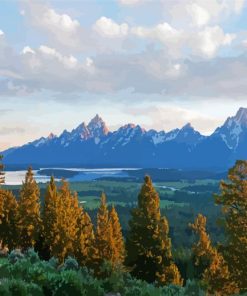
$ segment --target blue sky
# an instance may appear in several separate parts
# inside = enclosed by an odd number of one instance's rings
[[[113,131],[121,125],[130,122],[141,124],[146,129],[153,128],[166,131],[185,125],[188,121],[203,134],[209,134],[229,116],[234,114],[240,106],[247,107],[246,93],[247,89],[247,5],[245,0],[100,0],[79,0],[75,1],[63,0],[27,0],[23,1],[0,0],[0,95],[1,105],[0,150],[13,146],[20,145],[50,133],[60,134],[64,129],[72,129],[83,121],[87,122],[98,112]]]

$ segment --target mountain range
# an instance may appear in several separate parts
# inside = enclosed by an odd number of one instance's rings
[[[31,165],[35,166],[82,167],[127,167],[201,169],[225,169],[232,165],[236,159],[247,159],[247,108],[240,108],[235,116],[227,118],[224,124],[216,129],[211,135],[207,136],[202,135],[192,127],[189,123],[180,129],[175,129],[169,132],[152,130],[145,130],[141,126],[132,124],[127,124],[112,132],[108,129],[105,123],[99,115],[96,115],[87,126],[84,122],[70,132],[65,130],[58,136],[51,133],[48,137],[43,137],[19,147],[10,148],[2,152],[4,156],[4,163],[7,165],[26,166]]]

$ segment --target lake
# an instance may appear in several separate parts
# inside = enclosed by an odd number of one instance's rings
[[[72,171],[77,173],[76,175],[70,178],[67,178],[68,181],[73,182],[85,181],[89,181],[104,177],[115,177],[119,178],[123,177],[128,177],[128,172],[127,174],[126,170],[137,170],[134,168],[105,168],[95,169],[75,168],[48,168],[51,169],[55,169]],[[5,184],[8,185],[20,185],[25,179],[25,177],[26,171],[22,170],[18,171],[5,171]],[[38,172],[39,170],[33,170],[34,176],[37,182],[40,183],[45,183],[49,181],[50,180],[50,176],[46,175],[39,175]],[[40,168],[40,170],[42,170],[47,169],[45,168]]]

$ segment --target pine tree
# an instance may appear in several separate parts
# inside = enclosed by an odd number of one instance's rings
[[[109,233],[110,251],[111,257],[110,261],[113,267],[117,266],[118,268],[123,264],[125,257],[125,250],[124,241],[122,233],[121,226],[119,220],[118,215],[114,206],[112,206],[112,208],[109,214]]]
[[[78,199],[76,194],[72,194],[66,181],[63,181],[60,189],[56,208],[56,212],[54,222],[52,241],[50,249],[51,249],[51,255],[57,257],[62,264],[65,258],[69,255],[74,255],[74,241],[76,240],[77,228],[77,224],[79,212],[79,208]]]
[[[168,236],[169,228],[167,220],[161,217],[159,196],[153,187],[152,182],[149,176],[146,176],[138,198],[138,205],[132,212],[132,217],[129,223],[130,229],[126,242],[127,254],[126,264],[131,268],[131,273],[136,277],[151,282],[158,281],[161,285],[165,285],[171,283],[182,285],[182,281],[178,270],[172,260],[171,247],[171,243]]]
[[[106,195],[102,192],[100,206],[98,210],[97,217],[97,223],[95,235],[95,240],[94,247],[95,245],[94,255],[94,259],[96,268],[96,272],[99,272],[99,269],[102,265],[104,261],[110,261],[111,257],[111,254],[109,244],[110,235],[109,228],[109,214],[106,202]]]
[[[197,267],[200,266],[200,277],[202,282],[206,284],[209,295],[232,295],[239,291],[238,290],[235,283],[230,279],[230,275],[227,263],[225,261],[221,253],[218,252],[216,248],[212,246],[210,238],[206,231],[206,217],[201,214],[199,214],[195,220],[195,224],[190,224],[190,226],[195,232],[199,236],[199,240],[193,247],[193,252],[195,260],[195,264]]]
[[[199,238],[198,242],[194,245],[192,249],[193,253],[193,260],[196,268],[196,272],[195,276],[200,279],[203,277],[203,272],[204,274],[205,269],[209,267],[210,263],[211,254],[212,250],[211,241],[206,231],[206,217],[199,213],[195,220],[194,224],[189,224],[190,228],[199,236]]]
[[[39,255],[41,256],[45,259],[49,259],[50,255],[53,241],[54,243],[55,231],[54,227],[57,220],[58,208],[57,209],[58,203],[58,194],[57,189],[54,178],[55,177],[51,176],[50,181],[47,186],[45,195],[44,200],[44,204],[42,213],[43,227],[43,231],[41,237],[40,236]]]
[[[36,241],[38,240],[41,232],[42,223],[40,215],[40,192],[36,182],[33,176],[32,168],[29,168],[26,174],[25,180],[22,185],[20,192],[20,197],[18,211],[18,225],[19,235],[20,241],[19,239],[19,244],[21,248],[26,249],[34,246]]]
[[[182,285],[183,283],[180,273],[176,265],[173,261],[172,259],[171,244],[171,240],[168,235],[169,233],[169,225],[167,220],[165,217],[161,217],[159,224],[158,231],[158,238],[159,242],[156,255],[160,263],[157,267],[156,275],[157,281],[160,285],[174,284],[175,285]]]
[[[74,242],[74,253],[77,260],[82,266],[89,266],[90,268],[90,264],[92,260],[93,254],[94,232],[93,225],[91,221],[91,219],[87,212],[82,208],[81,208],[79,212],[79,213],[77,221],[77,228],[76,239]]]
[[[54,240],[54,227],[57,220],[57,209],[58,197],[57,188],[55,182],[54,177],[52,176],[49,183],[47,187],[44,201],[43,218],[43,233],[44,241],[45,245],[50,247],[52,244]]]
[[[232,279],[236,282],[241,291],[247,291],[247,249],[247,161],[237,161],[234,167],[229,170],[227,182],[221,181],[221,193],[216,198],[216,203],[222,206],[223,216],[223,224],[225,229],[226,239],[226,243],[224,247],[224,257],[228,264]]]
[[[18,240],[17,219],[17,215],[18,205],[16,199],[11,191],[0,189],[0,240],[2,243],[2,247],[7,247],[10,251],[18,246]]]
[[[3,157],[4,156],[0,155],[0,185],[5,183],[5,175],[3,171],[4,167],[3,163],[2,162]]]

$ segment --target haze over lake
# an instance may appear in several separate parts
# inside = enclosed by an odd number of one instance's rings
[[[125,168],[98,168],[94,169],[76,168],[49,168],[49,170],[64,170],[77,173],[72,177],[65,178],[71,182],[86,181],[94,180],[99,178],[106,177],[128,177],[128,175]],[[20,185],[25,178],[26,170],[20,170],[18,171],[5,171],[5,185]],[[46,170],[46,168],[42,168],[39,170],[33,170],[34,176],[38,183],[47,183],[50,179],[50,175],[40,175],[38,172],[41,170]],[[133,168],[128,168],[128,170],[136,170]],[[58,180],[61,178],[56,178],[54,179]]]

